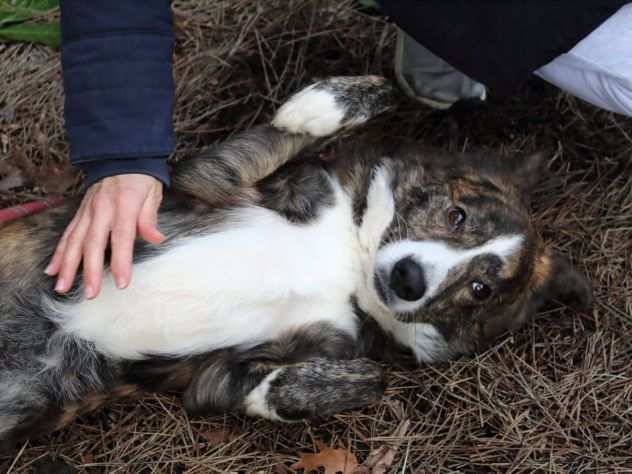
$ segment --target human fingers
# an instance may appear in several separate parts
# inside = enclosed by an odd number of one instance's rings
[[[103,188],[100,192],[95,193],[90,203],[91,209],[90,213],[91,217],[87,233],[83,245],[83,272],[84,294],[86,298],[91,299],[97,296],[100,291],[101,286],[104,262],[104,255],[111,229],[114,213],[114,196],[107,188]]]
[[[166,237],[160,232],[157,225],[158,217],[158,212],[160,204],[162,198],[161,187],[157,190],[152,188],[152,191],[147,197],[142,206],[138,220],[138,232],[141,237],[148,242],[155,244],[161,243]]]
[[[111,236],[111,246],[112,250],[111,263],[111,269],[116,285],[119,289],[126,288],[129,284],[131,278],[134,244],[136,236],[138,218],[144,201],[144,196],[138,193],[122,192],[117,198],[117,202],[114,221]]]
[[[71,287],[75,278],[77,270],[82,258],[84,242],[89,229],[92,217],[89,202],[80,213],[74,228],[70,231],[66,240],[61,259],[55,290],[59,293],[66,293]]]

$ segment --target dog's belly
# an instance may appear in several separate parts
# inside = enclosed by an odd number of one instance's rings
[[[255,207],[237,209],[224,227],[211,234],[182,240],[161,255],[135,265],[131,284],[126,290],[117,290],[110,275],[106,275],[101,293],[96,299],[53,305],[54,317],[64,331],[94,343],[98,350],[113,357],[138,358],[146,354],[185,355],[234,346],[248,347],[275,338],[285,331],[320,321],[326,321],[347,332],[355,335],[356,321],[349,300],[360,278],[359,250],[349,197],[336,187],[336,205],[321,210],[320,215],[308,224],[294,225],[270,210]]]

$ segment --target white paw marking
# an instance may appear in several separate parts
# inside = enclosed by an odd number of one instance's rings
[[[345,113],[345,109],[336,102],[335,95],[324,89],[315,89],[315,84],[295,94],[279,108],[271,124],[280,129],[299,134],[306,134],[316,137],[324,137],[335,133],[342,127]]]
[[[282,367],[273,371],[264,378],[246,397],[244,402],[246,413],[251,416],[258,416],[275,421],[285,421],[276,412],[274,408],[269,405],[267,398],[271,383],[279,374],[282,369]]]

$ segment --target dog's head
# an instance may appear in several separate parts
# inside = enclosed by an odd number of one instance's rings
[[[533,227],[529,212],[527,195],[540,173],[541,155],[534,155],[510,162],[493,156],[475,155],[426,154],[414,151],[381,162],[374,170],[368,188],[366,205],[361,224],[361,235],[367,248],[372,249],[365,282],[366,287],[365,306],[384,324],[390,324],[398,339],[413,348],[421,360],[437,360],[475,351],[490,343],[497,335],[516,327],[548,300],[557,299],[587,307],[592,299],[588,281],[563,259],[544,246]]]

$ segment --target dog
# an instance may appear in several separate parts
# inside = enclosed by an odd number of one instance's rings
[[[6,446],[62,428],[78,416],[119,398],[132,397],[146,391],[181,393],[186,411],[195,416],[226,412],[243,413],[281,422],[330,415],[376,402],[386,387],[381,361],[394,361],[412,355],[417,362],[434,362],[481,350],[499,335],[517,327],[548,300],[565,298],[586,308],[592,295],[586,279],[540,240],[530,219],[527,197],[542,158],[536,155],[512,162],[483,154],[453,154],[416,146],[347,151],[330,161],[303,158],[305,149],[344,130],[352,129],[394,106],[395,90],[383,77],[365,76],[324,79],[295,94],[279,108],[271,123],[242,132],[222,144],[177,165],[159,212],[159,226],[168,238],[160,245],[136,242],[133,280],[126,290],[118,290],[106,269],[101,295],[92,301],[83,298],[80,276],[67,296],[54,293],[54,281],[42,272],[79,202],[72,202],[0,228],[0,439]]]

